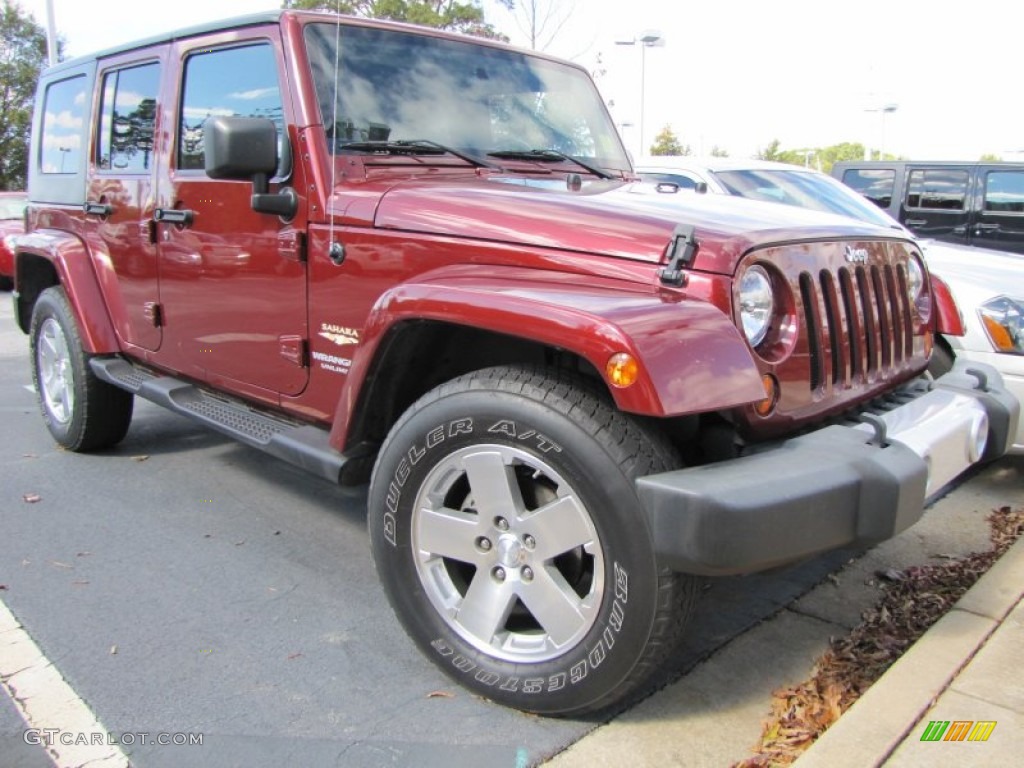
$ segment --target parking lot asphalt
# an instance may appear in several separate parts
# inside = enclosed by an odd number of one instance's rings
[[[30,383],[26,337],[14,328],[8,298],[0,295],[0,510],[4,546],[0,548],[0,600],[110,734],[133,737],[122,749],[136,768],[167,766],[525,766],[541,764],[574,744],[589,745],[620,723],[670,730],[649,735],[687,765],[725,766],[744,755],[769,704],[762,692],[783,672],[802,673],[822,639],[843,627],[873,592],[860,575],[849,577],[850,593],[821,599],[844,615],[815,616],[814,589],[855,554],[839,551],[785,571],[709,582],[675,673],[683,678],[611,724],[530,717],[494,705],[455,686],[416,651],[391,613],[376,578],[365,531],[365,500],[140,401],[128,438],[114,451],[76,456],[56,448],[41,422]],[[973,547],[984,534],[980,506],[938,539],[925,542],[916,532],[904,542],[915,557]],[[19,712],[6,699],[0,709],[0,767],[8,755],[31,768],[43,749],[26,744]],[[141,744],[139,734],[202,734],[202,745]],[[735,672],[730,680],[705,672],[716,657]],[[687,730],[697,721],[680,719],[680,706],[703,721],[705,730]],[[881,549],[859,561],[870,570]]]

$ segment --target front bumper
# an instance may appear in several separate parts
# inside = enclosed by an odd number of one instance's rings
[[[833,425],[768,447],[742,458],[640,478],[635,483],[648,518],[659,563],[678,571],[707,575],[725,575],[763,570],[836,548],[880,541],[898,534],[920,519],[927,499],[973,464],[1003,456],[1016,437],[1020,406],[993,367],[959,361],[953,370],[930,385],[922,378],[900,389],[862,423],[853,426]]]

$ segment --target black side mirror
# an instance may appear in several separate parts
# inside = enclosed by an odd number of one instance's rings
[[[272,120],[261,118],[216,116],[209,118],[204,122],[204,162],[207,175],[214,179],[235,180],[251,179],[253,184],[252,207],[255,211],[275,214],[287,218],[293,218],[298,208],[298,196],[289,186],[274,194],[269,193],[268,179],[276,172],[279,163],[277,130]]]
[[[706,182],[701,181],[696,183],[694,189],[697,194],[706,194],[708,191],[708,186]]]

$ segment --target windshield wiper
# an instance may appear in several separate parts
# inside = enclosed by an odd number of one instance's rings
[[[391,154],[407,155],[426,154],[436,155],[449,154],[465,161],[476,167],[496,169],[501,169],[498,165],[487,161],[481,158],[441,144],[430,140],[420,139],[413,140],[385,141],[341,141],[337,143],[337,149],[344,150],[379,152]]]
[[[489,156],[501,159],[518,159],[542,162],[555,162],[568,161],[584,169],[590,173],[602,179],[613,179],[613,175],[577,158],[553,149],[513,150],[496,151],[487,153]]]

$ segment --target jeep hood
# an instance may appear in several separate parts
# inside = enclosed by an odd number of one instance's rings
[[[837,216],[798,208],[716,195],[659,194],[651,184],[615,181],[586,183],[580,191],[570,191],[561,177],[538,180],[511,176],[367,181],[358,192],[339,190],[335,209],[348,224],[577,252],[656,263],[661,261],[678,225],[693,226],[699,245],[693,269],[731,274],[742,256],[753,248],[786,243],[843,239],[861,240],[900,237],[892,231]]]

